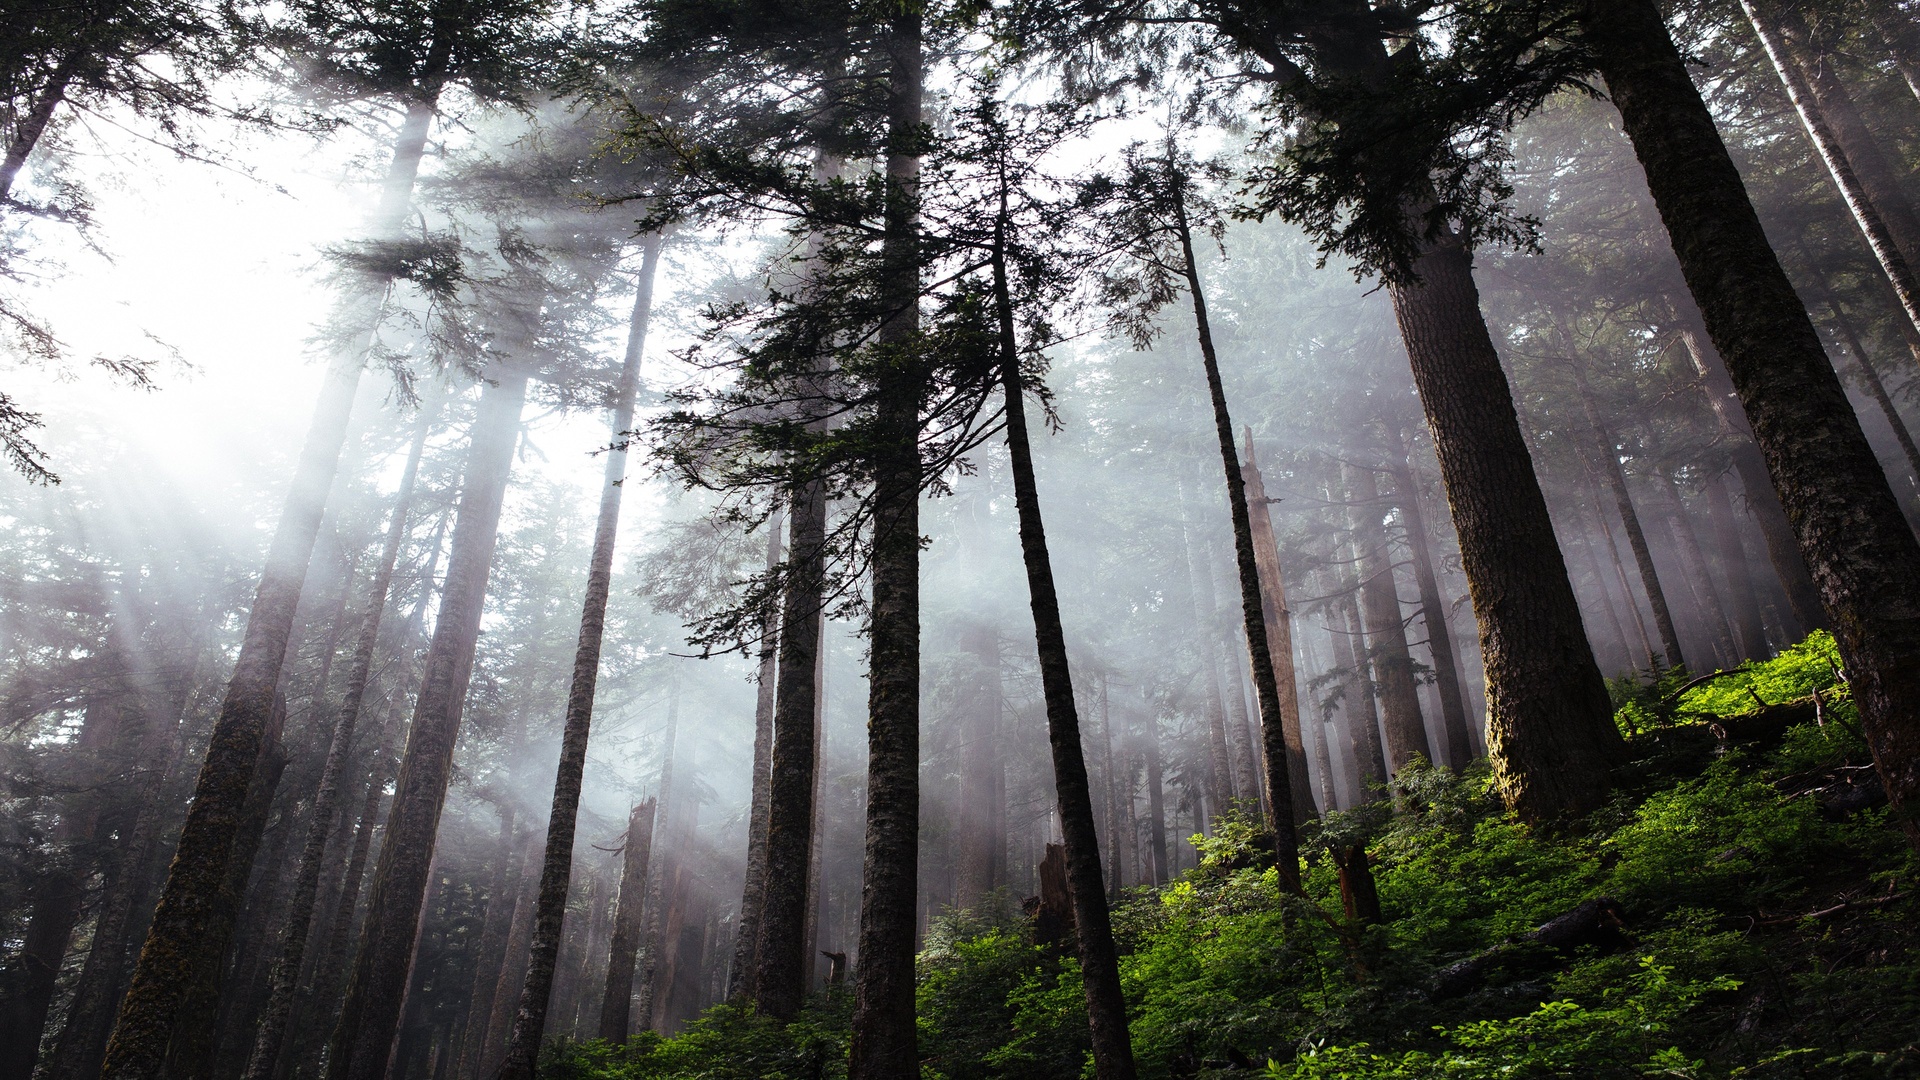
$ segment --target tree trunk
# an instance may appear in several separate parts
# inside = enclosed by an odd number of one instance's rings
[[[1655,469],[1654,479],[1668,497],[1668,512],[1682,560],[1689,575],[1699,583],[1699,604],[1715,637],[1715,648],[1721,663],[1729,667],[1736,666],[1742,658],[1734,645],[1732,628],[1681,493],[1669,471]]]
[[[1910,585],[1920,578],[1920,552],[1804,309],[1769,245],[1740,178],[1652,0],[1592,0],[1585,15],[1599,66],[1644,170],[1686,279],[1732,379],[1825,603],[1882,782],[1911,839],[1920,845],[1920,714],[1920,609]]]
[[[1417,756],[1434,762],[1419,704],[1404,621],[1386,535],[1381,524],[1382,505],[1375,473],[1369,468],[1343,465],[1359,557],[1360,599],[1365,620],[1368,649],[1384,730],[1388,776],[1395,775]]]
[[[1147,718],[1145,745],[1150,841],[1150,849],[1153,860],[1152,885],[1163,885],[1170,880],[1172,871],[1167,831],[1163,763],[1158,728],[1158,718],[1150,711]]]
[[[1435,685],[1441,708],[1444,736],[1444,763],[1457,770],[1465,768],[1474,758],[1467,711],[1452,636],[1431,555],[1432,536],[1427,527],[1419,490],[1414,478],[1414,465],[1403,434],[1396,423],[1382,423],[1393,459],[1388,468],[1394,484],[1395,501],[1403,517],[1433,664]]]
[[[1824,297],[1832,329],[1853,358],[1860,372],[1861,381],[1883,416],[1901,449],[1908,472],[1906,478],[1910,489],[1920,486],[1920,449],[1859,338],[1854,326],[1830,297]]]
[[[1705,328],[1690,299],[1675,303],[1681,309],[1680,334],[1696,371],[1701,376],[1703,392],[1714,411],[1753,516],[1760,529],[1773,568],[1787,597],[1788,605],[1802,632],[1828,625],[1819,590],[1815,586],[1795,532],[1771,480],[1768,469],[1718,350],[1706,339]]]
[[[1173,204],[1185,278],[1190,297],[1228,493],[1242,605],[1242,617],[1259,710],[1262,738],[1267,758],[1265,782],[1268,804],[1276,809],[1269,826],[1274,836],[1278,881],[1283,892],[1300,892],[1299,855],[1293,816],[1277,809],[1294,807],[1289,754],[1276,675],[1267,630],[1244,477],[1235,447],[1231,422],[1194,251],[1183,191],[1176,190]]]
[[[872,469],[869,737],[866,832],[849,1080],[898,1080],[920,1074],[915,1013],[915,947],[919,806],[919,495],[924,473],[918,447],[919,409],[924,390],[918,363],[908,357],[881,373],[877,394]],[[917,343],[921,256],[917,210],[923,87],[922,26],[919,8],[911,5],[892,13],[885,31],[888,72],[885,232],[882,255],[887,315],[878,333],[879,345],[910,353]]]
[[[510,899],[521,889],[516,873],[522,848],[516,826],[517,812],[514,800],[501,794],[494,801],[501,822],[492,880],[489,884],[485,911],[473,956],[473,970],[463,1016],[455,1072],[459,1080],[470,1080],[477,1075],[477,1055],[491,1015],[497,974],[506,957],[506,942],[513,919],[514,906]]]
[[[1477,618],[1486,684],[1489,754],[1498,788],[1509,806],[1524,819],[1538,820],[1597,807],[1609,788],[1609,769],[1623,747],[1602,678],[1592,656],[1577,605],[1519,426],[1506,379],[1483,317],[1466,247],[1448,236],[1429,244],[1412,268],[1419,281],[1392,288],[1395,309],[1438,456]]]
[[[1897,11],[1892,4],[1870,4],[1864,5],[1864,9],[1887,50],[1887,54],[1916,100],[1920,100],[1920,65],[1915,58],[1920,55],[1920,48],[1916,47],[1916,27],[1910,15]]]
[[[1106,901],[1094,811],[1059,604],[1041,512],[1025,410],[1021,359],[1005,256],[1007,193],[1003,176],[992,261],[1006,432],[1018,519],[1018,532],[1030,595],[1066,867],[1066,878],[1075,921],[1096,1078],[1100,1080],[1132,1080],[1135,1070],[1114,940]],[[1280,805],[1289,805],[1282,789]]]
[[[777,701],[778,627],[771,616],[761,619],[756,686],[755,730],[750,791],[747,856],[732,959],[728,971],[727,1000],[749,1000],[756,996],[760,920],[765,896],[769,820],[771,811],[771,776],[775,713]],[[766,569],[770,574],[776,570],[782,557],[781,533],[785,521],[777,508],[764,524],[767,530]],[[627,979],[631,981],[631,957]]]
[[[271,1080],[279,1056],[309,936],[327,842],[339,809],[342,774],[346,770],[358,719],[368,689],[383,614],[392,577],[407,530],[412,499],[421,456],[434,417],[422,409],[397,493],[381,558],[370,583],[353,662],[314,800],[307,838],[296,874],[294,891],[285,920],[283,943],[273,970],[268,1002],[259,1019],[243,1080]]]
[[[1358,766],[1358,785],[1363,801],[1373,801],[1376,789],[1386,786],[1389,775],[1381,743],[1379,717],[1370,671],[1368,642],[1365,637],[1358,599],[1359,585],[1356,579],[1346,579],[1347,594],[1339,605],[1342,620],[1350,678],[1343,715],[1347,723],[1351,751]]]
[[[203,928],[182,997],[180,1017],[175,1018],[163,1061],[168,1080],[203,1080],[210,1076],[215,1043],[215,1026],[222,986],[228,977],[235,930],[256,855],[288,759],[282,741],[286,708],[284,698],[277,696],[273,716],[264,734],[266,741],[241,808],[235,844],[227,875]]]
[[[793,487],[787,575],[783,590],[768,799],[765,877],[758,920],[757,969],[753,980],[757,1010],[785,1020],[797,1013],[806,995],[812,965],[807,943],[811,857],[817,842],[814,834],[817,782],[816,668],[821,654],[826,513],[825,482],[811,477]]]
[[[1194,622],[1194,641],[1200,664],[1199,676],[1205,697],[1207,758],[1203,784],[1210,817],[1216,817],[1230,808],[1236,795],[1226,732],[1226,708],[1220,680],[1220,663],[1215,646],[1214,630],[1218,611],[1211,575],[1205,571],[1201,550],[1204,543],[1193,527],[1194,513],[1188,502],[1186,485],[1182,485],[1180,491],[1183,545],[1187,574],[1188,591]]]
[[[482,394],[471,433],[457,523],[454,528],[439,610],[374,877],[369,889],[367,914],[340,1018],[331,1038],[327,1068],[328,1080],[383,1080],[406,986],[439,820],[451,774],[451,762],[472,666],[501,511],[518,437],[529,372],[517,365],[496,371]]]
[[[83,49],[69,51],[49,75],[47,82],[21,120],[0,164],[0,204],[9,201],[12,187],[19,173],[50,122],[59,104],[63,101],[67,87],[78,65],[86,57]]]
[[[622,871],[597,1037],[615,1042],[623,1042],[629,1037],[631,1003],[636,956],[644,923],[644,908],[648,878],[648,867],[657,802],[649,799],[632,808],[623,852]]]
[[[195,786],[186,821],[107,1049],[101,1080],[148,1080],[158,1075],[201,941],[238,842],[241,808],[261,754],[302,588],[344,443],[364,356],[342,353],[330,364],[249,614],[239,656]],[[403,219],[419,167],[448,54],[437,42],[429,57],[423,98],[413,103],[395,145],[376,222],[376,236],[391,235]]]
[[[1601,562],[1594,548],[1591,532],[1584,527],[1586,519],[1584,514],[1575,513],[1576,528],[1580,530],[1583,551],[1587,558],[1588,568],[1593,577],[1609,627],[1621,651],[1622,660],[1627,670],[1634,667],[1634,652],[1621,621]],[[1631,594],[1626,597],[1631,604]],[[1646,651],[1651,652],[1650,643]]]
[[[643,260],[624,361],[616,388],[610,423],[613,448],[608,451],[598,515],[552,800],[526,975],[499,1080],[533,1080],[550,1001],[571,882],[574,840],[599,667],[627,455],[624,435],[632,426],[635,398],[650,315],[653,281],[663,238],[654,231],[643,240]]]
[[[1590,426],[1595,464],[1611,494],[1628,539],[1660,638],[1665,667],[1685,667],[1685,662],[1671,613],[1619,460],[1616,440],[1601,416],[1594,396],[1587,382],[1583,365],[1578,358],[1571,358],[1576,386]]]
[[[0,998],[0,1075],[30,1077],[37,1061],[44,1028],[71,939],[83,911],[94,862],[82,854],[86,849],[105,846],[117,815],[103,815],[102,796],[110,789],[112,780],[102,758],[118,742],[136,740],[142,732],[133,691],[126,678],[126,655],[110,643],[105,655],[107,670],[87,697],[80,730],[72,748],[71,770],[63,775],[70,792],[59,806],[59,817],[50,835],[57,852],[51,869],[30,879],[28,914],[18,956],[19,980],[12,993]]]
[[[1727,478],[1723,475],[1712,475],[1706,481],[1703,489],[1715,546],[1727,581],[1733,607],[1732,615],[1744,655],[1753,658],[1764,658],[1772,655],[1755,583],[1732,503],[1726,488]]]
[[[1909,322],[1920,330],[1920,284],[1914,276],[1913,260],[1920,257],[1920,224],[1897,179],[1855,111],[1849,95],[1832,74],[1815,64],[1796,44],[1805,44],[1807,30],[1794,13],[1777,8],[1777,0],[1741,0],[1742,6],[1817,151],[1872,252],[1895,291]]]
[[[479,1066],[473,1075],[477,1078],[490,1077],[496,1073],[503,1058],[517,1003],[515,991],[522,983],[537,898],[526,885],[540,850],[529,843],[522,859],[510,929],[492,994],[492,1008],[475,1053]]]
[[[1257,463],[1251,428],[1244,429],[1245,459],[1242,470],[1257,565],[1262,588],[1263,616],[1267,629],[1287,751],[1287,765],[1296,825],[1315,817],[1299,703],[1292,628],[1292,614],[1288,607],[1282,571],[1271,519],[1270,503],[1278,501],[1267,496]]]
[[[954,904],[964,910],[978,910],[985,897],[1002,882],[997,873],[1006,842],[1003,817],[1004,771],[998,741],[1001,737],[1000,635],[991,623],[981,622],[967,626],[961,642],[972,663],[972,686],[968,695],[969,714],[961,782],[961,829],[956,871],[958,888]]]

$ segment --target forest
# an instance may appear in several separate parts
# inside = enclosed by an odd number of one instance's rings
[[[0,1080],[1006,1080],[1920,1077],[1920,1],[1849,0],[0,0]]]

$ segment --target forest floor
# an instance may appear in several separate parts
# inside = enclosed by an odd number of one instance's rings
[[[1647,1077],[1920,1077],[1920,948],[1915,855],[1889,820],[1855,724],[1830,638],[1819,634],[1775,659],[1682,691],[1685,675],[1615,685],[1616,704],[1633,753],[1606,808],[1553,829],[1526,829],[1492,799],[1485,770],[1405,772],[1395,799],[1332,815],[1309,831],[1308,900],[1281,898],[1252,826],[1232,819],[1201,843],[1202,864],[1165,888],[1134,890],[1115,911],[1136,1052],[1142,1077],[1417,1078]],[[1005,914],[956,913],[937,924],[921,957],[919,1003],[924,1077],[954,1080],[1091,1077],[1080,985],[1072,958],[1033,942],[1024,922]],[[543,1065],[549,1080],[700,1078],[828,1078],[843,1075],[850,1004],[844,992],[818,997],[798,1022],[782,1027],[721,1005],[676,1037],[557,1046]],[[1330,849],[1364,843],[1384,918],[1365,926],[1347,913]]]

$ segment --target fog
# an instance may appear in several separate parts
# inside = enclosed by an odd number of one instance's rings
[[[230,909],[197,973],[152,992],[196,1003],[158,1042],[167,1076],[318,1076],[355,1051],[354,1076],[505,1076],[524,986],[546,1004],[532,1042],[676,1032],[772,970],[739,936],[767,839],[753,800],[780,801],[778,742],[815,717],[801,988],[823,991],[861,973],[862,898],[883,828],[869,821],[870,737],[891,714],[868,676],[900,643],[867,622],[898,606],[874,539],[884,486],[885,348],[913,349],[925,382],[910,662],[919,756],[912,935],[917,946],[1050,910],[1049,851],[1078,858],[1058,777],[998,369],[987,251],[1018,220],[1005,333],[1018,321],[1037,489],[1107,893],[1157,889],[1202,862],[1210,837],[1275,818],[1273,773],[1305,777],[1313,818],[1376,803],[1408,762],[1513,776],[1521,667],[1486,665],[1534,643],[1486,620],[1544,600],[1461,543],[1470,528],[1522,535],[1529,493],[1467,486],[1506,436],[1459,420],[1500,382],[1416,385],[1406,339],[1420,282],[1329,239],[1358,220],[1354,195],[1329,222],[1250,204],[1299,126],[1207,49],[1106,97],[1032,158],[1054,210],[1007,210],[963,153],[971,108],[1066,99],[1089,78],[1074,62],[1027,57],[1008,85],[981,79],[989,44],[952,32],[926,59],[926,236],[905,286],[920,338],[887,336],[900,319],[883,107],[849,96],[840,129],[792,111],[848,69],[872,90],[880,54],[744,38],[730,59],[609,29],[613,8],[578,15],[606,51],[550,73],[526,55],[437,75],[417,179],[390,164],[407,135],[404,85],[339,91],[323,62],[273,38],[259,61],[194,69],[228,104],[127,102],[102,83],[59,114],[0,205],[5,312],[52,335],[12,334],[5,369],[18,465],[0,477],[1,955],[27,1077],[92,1074],[130,982],[136,1003],[172,896],[225,742],[251,730],[221,851]],[[1571,584],[1561,682],[1629,698],[1781,651],[1831,619],[1796,541],[1718,349],[1724,317],[1700,311],[1612,107],[1565,89],[1493,140],[1515,230],[1479,234],[1470,278],[1512,400],[1520,441],[1548,518],[1528,539],[1546,581]],[[1711,5],[1681,28],[1706,65],[1698,78],[1785,270],[1803,297],[1901,514],[1917,520],[1920,464],[1911,436],[1914,328],[1738,12]],[[1237,463],[1265,492],[1240,543],[1184,263],[1158,300],[1099,283],[1144,273],[1111,201],[1071,204],[1073,184],[1177,157]],[[534,925],[555,795],[565,725],[590,720],[557,942]],[[1861,108],[1910,189],[1920,107],[1877,63],[1856,63]],[[808,483],[825,484],[827,598],[796,559],[768,568],[768,533],[791,554]],[[771,674],[824,603],[815,700],[776,714]],[[627,452],[605,597],[588,590],[609,450]],[[335,464],[310,464],[343,370],[357,380]],[[1269,702],[1247,637],[1263,597],[1262,633],[1291,637]],[[636,966],[624,1028],[606,1017],[622,940]],[[579,699],[582,608],[604,628]],[[638,346],[637,390],[617,431],[623,353]],[[34,93],[20,76],[3,119],[18,141]],[[650,849],[642,899],[622,877],[632,843]],[[536,49],[506,12],[489,49]],[[392,1048],[376,1067],[354,1045],[385,1025]],[[233,101],[273,106],[276,124],[245,123]],[[1289,750],[1262,723],[1286,701]],[[1245,580],[1264,534],[1278,562]],[[629,813],[652,799],[651,831],[629,833]],[[285,660],[258,634],[279,617]]]

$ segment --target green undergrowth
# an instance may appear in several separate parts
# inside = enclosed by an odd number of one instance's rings
[[[1618,771],[1614,801],[1581,821],[1532,830],[1510,819],[1491,796],[1487,774],[1418,767],[1402,775],[1397,800],[1333,815],[1306,831],[1308,900],[1282,899],[1251,824],[1229,819],[1201,844],[1202,865],[1163,889],[1134,891],[1114,912],[1136,1056],[1142,1077],[1397,1078],[1920,1077],[1920,954],[1915,929],[1914,858],[1882,808],[1834,799],[1839,777],[1862,777],[1867,760],[1828,641],[1819,636],[1777,658],[1671,698],[1685,678],[1642,689],[1619,703],[1635,761]],[[1078,972],[1071,958],[1031,944],[1026,927],[1010,916],[958,913],[937,925],[920,960],[920,1040],[925,1080],[1034,1080],[1092,1075]],[[556,1047],[544,1069],[553,1080],[843,1076],[850,1004],[844,993],[820,998],[787,1027],[718,1007],[678,1037]],[[1757,746],[1674,739],[1706,721],[1800,698],[1821,690],[1821,717]],[[1329,846],[1367,845],[1385,922],[1361,928],[1345,918]],[[1584,902],[1604,898],[1613,917],[1602,939],[1563,953],[1511,940]],[[1465,993],[1435,993],[1441,970],[1507,941],[1498,961]]]

